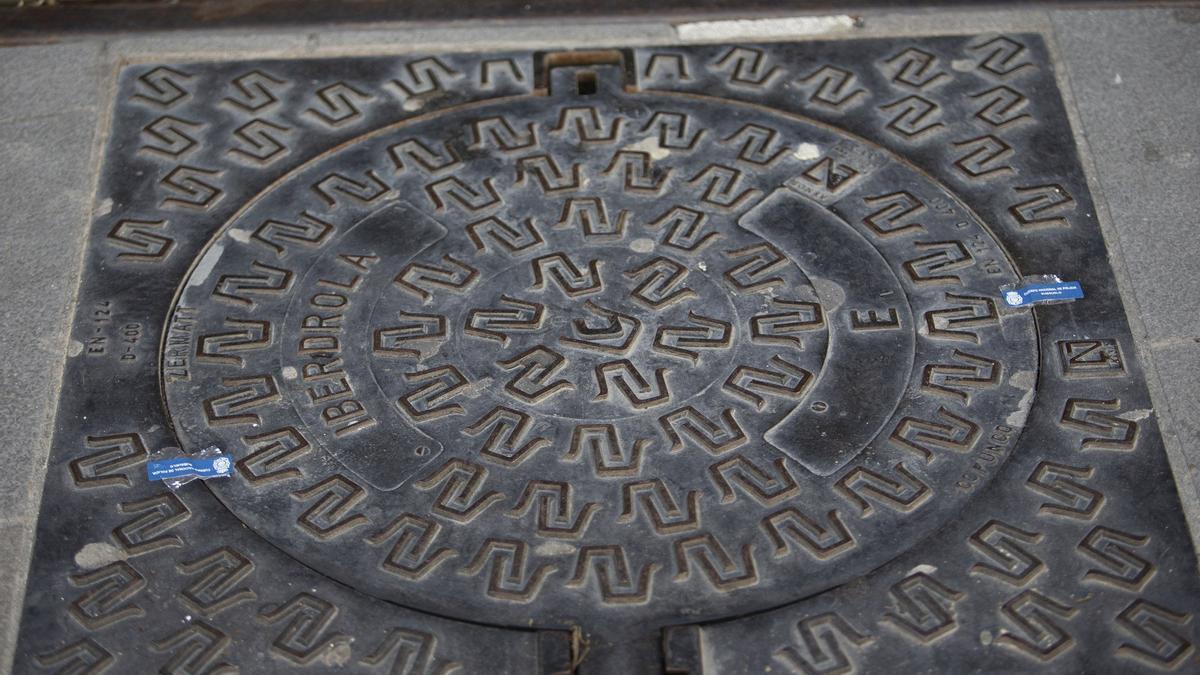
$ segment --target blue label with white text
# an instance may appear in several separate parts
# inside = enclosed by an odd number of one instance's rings
[[[147,475],[150,480],[164,480],[187,477],[195,477],[203,479],[218,477],[225,477],[231,475],[232,463],[228,456],[216,456],[205,458],[197,457],[193,458],[185,457],[160,460],[152,460],[147,463]]]
[[[1080,299],[1084,297],[1083,289],[1080,283],[1076,281],[1045,283],[1029,285],[1005,292],[1004,297],[1006,304],[1012,307],[1048,302]]]

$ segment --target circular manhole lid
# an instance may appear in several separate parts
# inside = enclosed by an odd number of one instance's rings
[[[885,150],[822,124],[748,104],[677,94],[623,91],[601,66],[594,94],[517,97],[447,110],[371,132],[308,162],[246,205],[206,248],[180,290],[163,352],[164,398],[182,442],[196,448],[214,443],[236,456],[238,478],[209,485],[245,524],[298,560],[365,593],[440,614],[506,626],[647,625],[699,621],[767,609],[845,582],[899,555],[955,515],[1004,460],[1031,404],[1039,353],[1031,316],[1000,313],[991,297],[1018,277],[985,226],[940,184]],[[180,362],[191,363],[187,378],[171,377]]]

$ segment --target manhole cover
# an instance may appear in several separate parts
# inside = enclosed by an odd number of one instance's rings
[[[125,68],[100,196],[112,205],[96,222],[75,335],[82,353],[70,361],[47,491],[18,667],[70,671],[351,668],[392,672],[509,671],[838,672],[961,662],[959,669],[1178,666],[1190,656],[1195,587],[1192,562],[1189,543],[1063,112],[1037,36],[866,42],[143,66]],[[221,447],[235,460],[236,476],[171,492],[141,475],[149,449]],[[1006,310],[999,289],[1035,272],[1082,280],[1089,296],[1071,305]]]

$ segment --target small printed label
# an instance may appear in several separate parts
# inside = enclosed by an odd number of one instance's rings
[[[1085,297],[1080,283],[1075,281],[1038,284],[1034,284],[1005,292],[1004,299],[1007,305],[1015,307],[1039,303],[1079,299]]]
[[[164,480],[187,477],[197,477],[203,479],[229,476],[232,468],[232,463],[229,457],[222,456],[205,458],[174,458],[162,460],[155,460],[147,462],[147,475],[150,480]]]

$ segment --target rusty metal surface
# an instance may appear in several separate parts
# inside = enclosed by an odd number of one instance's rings
[[[727,672],[876,670],[902,662],[911,668],[1099,670],[1182,666],[1191,656],[1197,593],[1191,549],[1045,49],[1036,35],[621,50],[572,58],[526,52],[133,66],[125,68],[99,198],[112,208],[96,218],[75,330],[81,351],[68,364],[17,668],[203,671],[233,665],[247,672],[340,666],[392,672],[534,670]],[[174,444],[192,452],[215,442],[236,458],[235,477],[173,492],[142,477],[147,451]],[[999,286],[1042,272],[1082,281],[1088,298],[1068,305],[1005,310]]]

